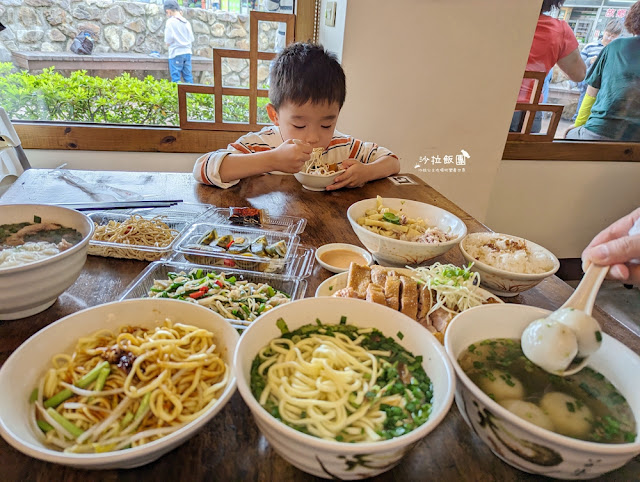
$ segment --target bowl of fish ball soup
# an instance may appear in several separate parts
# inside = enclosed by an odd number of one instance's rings
[[[445,336],[445,348],[457,374],[456,403],[463,417],[474,433],[503,461],[525,472],[563,479],[591,479],[619,468],[640,453],[637,422],[640,418],[640,394],[636,381],[640,368],[640,357],[614,338],[599,332],[602,342],[600,349],[590,356],[588,365],[576,374],[565,377],[549,374],[524,357],[520,344],[521,333],[531,322],[548,316],[550,312],[540,308],[514,304],[480,306],[461,313],[450,324]]]
[[[384,266],[404,267],[408,265],[416,266],[445,253],[458,244],[467,233],[466,225],[462,220],[453,214],[436,206],[416,201],[396,198],[384,198],[378,197],[357,201],[348,208],[347,216],[353,230],[367,250],[372,254],[378,263]]]
[[[260,430],[278,454],[300,470],[324,478],[359,479],[376,475],[394,467],[411,448],[434,429],[447,414],[453,399],[455,376],[443,348],[432,334],[406,315],[385,306],[356,299],[322,297],[297,300],[269,311],[256,320],[241,337],[234,359],[240,394],[249,407]]]
[[[94,225],[87,216],[77,211],[56,206],[29,204],[0,205],[0,320],[12,320],[30,316],[45,310],[55,302],[58,296],[76,281],[86,260],[89,241],[94,233]]]

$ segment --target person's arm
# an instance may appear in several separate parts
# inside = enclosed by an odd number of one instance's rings
[[[586,269],[589,263],[595,263],[600,265],[611,266],[608,277],[624,281],[629,281],[634,284],[640,284],[640,265],[629,261],[640,258],[640,234],[629,235],[629,231],[640,218],[640,207],[609,226],[594,237],[582,254],[583,265]]]
[[[336,133],[350,140],[343,150],[335,155],[342,154],[341,165],[347,170],[337,177],[331,185],[327,187],[327,190],[333,190],[348,187],[352,188],[361,186],[367,182],[399,173],[400,167],[400,163],[396,155],[389,150],[372,142],[365,142],[342,134]]]
[[[574,124],[575,128],[584,125],[587,121],[590,115],[592,107],[595,102],[599,89],[593,88],[595,87],[589,85],[587,89]]]
[[[391,155],[385,155],[368,164],[365,164],[355,159],[349,159],[342,161],[342,167],[347,170],[336,178],[333,183],[325,189],[329,191],[347,187],[351,188],[360,187],[368,182],[397,174],[400,169],[399,159]]]
[[[558,60],[557,63],[558,67],[568,76],[570,80],[577,82],[584,80],[586,73],[586,66],[581,57],[578,49],[578,47],[566,56]]]
[[[165,29],[165,33],[164,38],[165,44],[169,45],[172,43],[174,34],[174,27],[172,22],[170,22],[171,18],[168,18],[166,24]]]
[[[297,140],[289,139],[276,148],[260,152],[231,154],[227,155],[222,161],[219,168],[220,179],[224,182],[231,182],[248,177],[273,171],[280,171],[290,173],[294,173],[299,172],[305,162],[309,160],[313,149],[310,144]]]

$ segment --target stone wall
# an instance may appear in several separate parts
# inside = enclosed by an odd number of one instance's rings
[[[76,34],[84,30],[94,33],[95,52],[167,53],[164,37],[165,14],[161,4],[111,0],[0,0],[0,19],[7,29],[0,33],[0,61],[5,62],[11,61],[11,51],[34,51],[57,52],[67,51]],[[191,23],[195,39],[193,46],[194,55],[212,58],[212,48],[249,49],[249,15],[217,10],[206,10],[199,8],[183,8],[183,14]],[[224,86],[247,86],[249,76],[248,61],[232,60],[223,64]],[[261,50],[274,50],[277,23],[260,22],[259,45]],[[268,65],[259,65],[259,81],[263,82],[268,75]],[[210,83],[210,74],[199,81]],[[168,77],[155,72],[155,76]]]

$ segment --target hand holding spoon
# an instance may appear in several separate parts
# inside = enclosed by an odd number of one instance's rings
[[[528,359],[548,372],[562,376],[567,376],[579,372],[587,363],[588,357],[599,348],[602,340],[601,329],[598,323],[591,315],[597,293],[610,267],[591,264],[587,269],[583,278],[570,298],[557,310],[547,317],[533,322],[524,330],[521,341],[523,352]]]

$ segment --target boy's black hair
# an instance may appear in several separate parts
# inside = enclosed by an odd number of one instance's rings
[[[270,74],[269,100],[277,111],[284,102],[290,102],[297,105],[302,105],[308,102],[315,103],[338,103],[341,109],[344,103],[346,95],[346,82],[344,72],[335,55],[327,51],[320,45],[301,42],[290,45],[280,52],[274,61]]]

